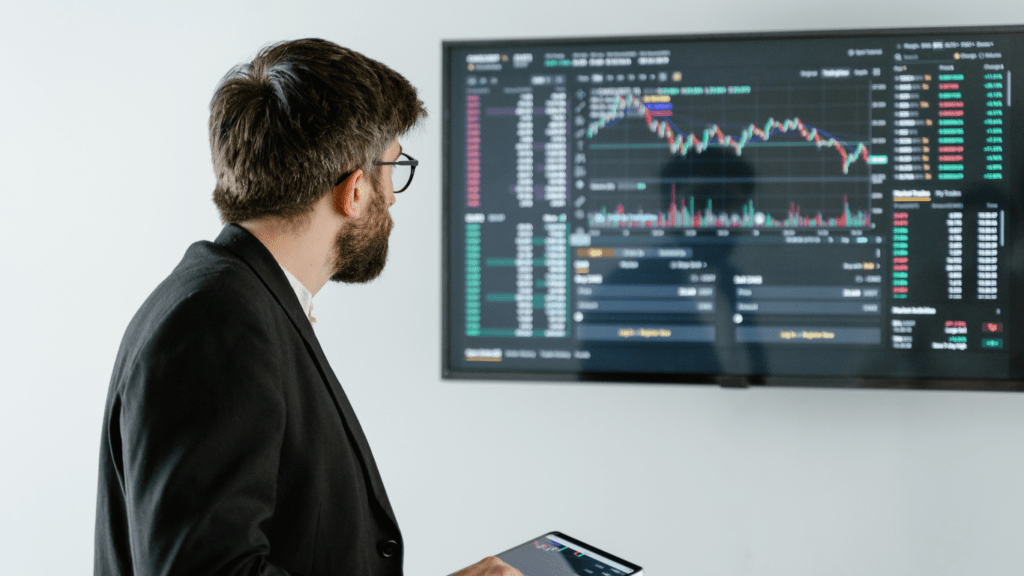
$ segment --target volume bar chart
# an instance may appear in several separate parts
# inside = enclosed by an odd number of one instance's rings
[[[811,215],[803,214],[798,204],[791,203],[788,212],[783,216],[776,216],[757,210],[752,199],[743,204],[739,212],[716,212],[713,201],[709,199],[703,209],[697,209],[695,199],[691,196],[681,204],[677,204],[676,193],[673,184],[671,200],[668,210],[653,213],[637,212],[627,212],[621,203],[610,213],[606,207],[588,216],[588,223],[591,228],[862,228],[871,226],[870,215],[861,210],[851,211],[847,198],[843,196],[843,206],[838,216],[827,217],[819,213]]]

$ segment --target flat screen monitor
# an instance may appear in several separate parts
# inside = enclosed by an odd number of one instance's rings
[[[728,35],[455,41],[444,43],[443,376],[462,379],[561,380],[1009,390],[1024,390],[1024,308],[1014,300],[1024,296],[1024,211],[1024,26],[976,28],[836,31]]]

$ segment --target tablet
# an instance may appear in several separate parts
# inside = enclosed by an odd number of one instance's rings
[[[519,570],[525,576],[643,576],[642,567],[558,532],[549,532],[502,553],[496,556]]]

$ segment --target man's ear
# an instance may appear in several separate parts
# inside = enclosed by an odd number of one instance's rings
[[[368,191],[363,189],[366,185],[362,180],[363,173],[361,169],[357,169],[347,178],[341,183],[333,189],[334,205],[336,211],[344,216],[348,217],[359,218],[363,210]]]

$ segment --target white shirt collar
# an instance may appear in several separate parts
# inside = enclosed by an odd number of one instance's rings
[[[311,323],[315,323],[315,318],[311,316],[313,294],[290,272],[281,265],[281,268],[293,289],[304,312]]]

